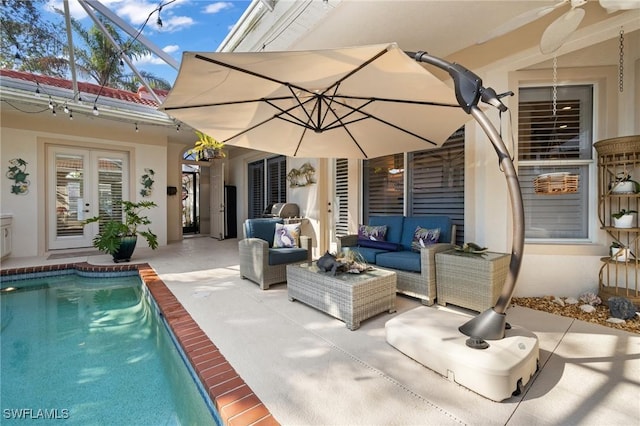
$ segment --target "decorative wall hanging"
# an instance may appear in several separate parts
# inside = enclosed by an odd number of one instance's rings
[[[309,185],[316,183],[315,176],[315,168],[308,162],[303,164],[300,168],[296,169],[291,169],[287,175],[287,179],[289,180],[291,188],[308,186]]]
[[[11,193],[19,195],[24,195],[28,193],[28,188],[31,182],[26,178],[30,175],[26,171],[27,162],[20,158],[15,158],[9,161],[9,168],[6,174],[8,178],[14,181],[12,186]]]
[[[145,167],[145,174],[141,176],[140,183],[144,186],[140,191],[140,195],[143,197],[149,197],[153,190],[153,185],[154,181],[153,179],[155,172],[151,169]]]

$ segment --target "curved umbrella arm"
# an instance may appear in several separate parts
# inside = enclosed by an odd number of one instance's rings
[[[416,61],[429,63],[448,72],[454,81],[456,97],[461,107],[466,112],[472,115],[489,138],[498,156],[500,167],[504,171],[511,202],[513,218],[513,232],[511,258],[508,274],[500,296],[495,306],[480,314],[458,328],[462,333],[473,338],[492,340],[502,339],[505,335],[506,317],[505,312],[513,295],[522,260],[524,244],[524,210],[518,177],[512,160],[500,135],[487,117],[477,106],[480,100],[493,106],[504,112],[508,108],[499,100],[503,95],[499,95],[491,88],[483,88],[481,79],[475,74],[458,64],[452,64],[442,59],[431,56],[423,52],[407,53],[414,57]]]

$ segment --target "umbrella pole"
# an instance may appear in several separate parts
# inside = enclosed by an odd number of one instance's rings
[[[500,135],[488,118],[477,106],[480,100],[495,107],[503,112],[508,108],[499,100],[504,95],[497,95],[493,89],[483,87],[480,77],[458,64],[448,62],[442,59],[431,56],[424,52],[410,53],[406,53],[414,57],[416,61],[429,63],[448,72],[454,81],[456,97],[461,108],[466,112],[472,115],[489,138],[498,156],[500,166],[504,172],[510,197],[513,217],[513,230],[512,247],[509,271],[500,296],[495,307],[488,309],[459,327],[459,331],[471,338],[467,342],[468,346],[479,348],[487,347],[483,339],[496,340],[504,338],[506,323],[506,310],[514,292],[517,277],[520,269],[524,244],[524,210],[518,177],[512,160]]]

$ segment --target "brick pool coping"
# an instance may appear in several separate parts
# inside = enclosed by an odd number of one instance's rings
[[[91,273],[122,272],[137,270],[139,275],[153,297],[165,319],[214,405],[223,423],[232,426],[257,425],[261,426],[280,425],[257,396],[233,368],[161,279],[148,263],[120,265],[91,265],[86,262],[82,262],[6,269],[0,269],[0,278],[15,275],[60,271],[74,269],[79,272]]]

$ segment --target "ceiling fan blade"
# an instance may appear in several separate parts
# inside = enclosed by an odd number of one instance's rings
[[[614,12],[619,10],[623,10],[640,9],[640,0],[599,0],[601,7],[605,8],[609,13]]]
[[[552,53],[562,46],[569,37],[578,27],[585,15],[585,11],[580,8],[572,8],[549,25],[542,35],[540,45],[540,49],[543,54]]]
[[[563,0],[553,5],[544,6],[524,12],[496,27],[481,39],[475,43],[479,44],[483,43],[515,30],[542,17],[569,2],[569,0]]]

